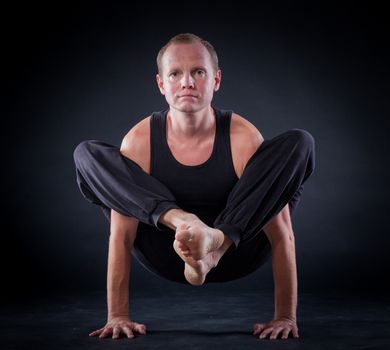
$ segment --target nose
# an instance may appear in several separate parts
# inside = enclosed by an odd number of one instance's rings
[[[181,80],[181,84],[182,88],[194,88],[194,79],[191,74],[187,73],[185,74],[183,74],[183,76]]]

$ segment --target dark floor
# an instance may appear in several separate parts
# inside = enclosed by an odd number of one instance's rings
[[[300,339],[279,340],[258,339],[252,335],[252,325],[256,322],[268,321],[272,317],[273,309],[273,295],[268,292],[239,292],[226,290],[223,285],[212,289],[205,289],[194,287],[183,293],[183,289],[166,295],[153,296],[139,293],[131,295],[132,319],[147,325],[147,335],[139,335],[134,339],[121,338],[117,340],[88,337],[88,333],[104,325],[106,313],[105,297],[104,292],[74,296],[53,296],[30,303],[7,305],[1,314],[0,349],[113,349],[292,349],[325,349],[330,350],[345,349],[390,349],[390,298],[385,296],[368,297],[349,296],[345,294],[331,295],[327,293],[301,293],[299,297],[298,320]]]

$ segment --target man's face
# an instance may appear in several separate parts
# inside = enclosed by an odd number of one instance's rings
[[[172,44],[166,49],[161,62],[162,68],[161,77],[158,73],[156,77],[160,91],[165,97],[171,108],[187,113],[196,112],[206,107],[211,103],[214,92],[219,89],[221,78],[221,71],[214,72],[210,55],[206,48],[198,42],[187,44]]]

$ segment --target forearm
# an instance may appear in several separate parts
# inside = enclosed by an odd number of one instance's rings
[[[294,235],[292,233],[289,237],[282,239],[274,243],[272,249],[272,259],[273,273],[275,288],[274,292],[275,304],[275,312],[274,317],[275,319],[286,318],[296,321],[297,297],[297,276]]]
[[[108,318],[120,316],[129,316],[129,282],[131,266],[131,248],[129,244],[111,234],[110,236],[108,260],[107,279],[107,296]]]

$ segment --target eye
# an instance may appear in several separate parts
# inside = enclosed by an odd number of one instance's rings
[[[202,70],[198,70],[195,72],[199,75],[203,75],[206,73]]]

